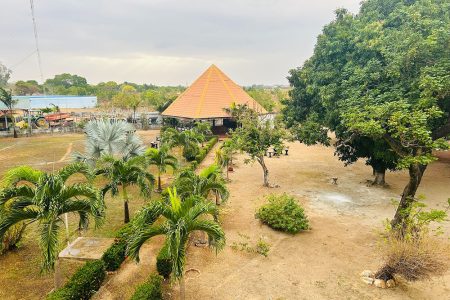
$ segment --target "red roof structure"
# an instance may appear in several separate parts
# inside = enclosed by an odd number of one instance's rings
[[[252,98],[238,85],[233,81],[215,65],[211,65],[205,72],[162,113],[163,116],[170,117],[192,119],[230,118],[224,109],[231,107],[233,103],[236,105],[240,104],[245,105],[255,110],[261,114],[266,114],[267,112],[259,103]]]

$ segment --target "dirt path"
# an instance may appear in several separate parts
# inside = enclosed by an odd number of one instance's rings
[[[151,273],[156,271],[156,257],[163,242],[163,237],[157,237],[142,247],[140,254],[140,262],[138,263],[127,259],[114,274],[108,275],[106,282],[92,298],[95,300],[125,300],[130,298],[133,294],[137,286],[145,281]]]
[[[259,165],[243,165],[244,155],[239,156],[235,172],[230,174],[231,181],[229,185],[231,196],[227,204],[223,206],[221,221],[227,237],[227,247],[216,256],[214,252],[204,248],[189,247],[187,267],[200,270],[200,276],[187,276],[187,299],[447,299],[450,292],[450,274],[430,281],[402,285],[394,289],[384,290],[368,286],[361,282],[358,274],[365,269],[376,269],[381,260],[377,254],[378,241],[377,233],[382,227],[383,220],[393,215],[394,209],[389,200],[398,196],[407,180],[407,175],[403,172],[386,175],[391,188],[375,188],[366,186],[366,180],[371,178],[370,169],[361,162],[346,168],[334,157],[332,148],[318,147],[306,147],[297,143],[290,145],[290,156],[267,159],[271,182],[281,187],[272,189],[262,188],[262,172]],[[295,195],[305,207],[313,230],[293,236],[271,230],[254,218],[255,210],[264,202],[263,195],[282,192]],[[427,171],[419,193],[427,195],[426,201],[430,207],[442,207],[450,194],[450,164],[441,161],[432,164]],[[272,245],[268,257],[232,249],[232,243],[247,242],[253,247],[260,238]],[[333,185],[330,178],[338,176],[338,185]],[[448,223],[444,229],[448,236],[449,230]],[[172,294],[178,295],[175,286]]]
[[[72,141],[68,146],[66,151],[64,155],[62,156],[60,160],[56,161],[59,162],[64,162],[71,153],[72,151],[73,145]]]

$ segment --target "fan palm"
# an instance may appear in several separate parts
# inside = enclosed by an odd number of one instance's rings
[[[100,225],[104,215],[104,204],[99,190],[89,183],[82,183],[68,184],[67,180],[73,175],[79,173],[84,174],[88,180],[93,179],[87,165],[80,163],[75,163],[67,166],[54,173],[45,173],[26,166],[13,168],[7,172],[3,180],[5,188],[0,191],[0,208],[3,212],[0,222],[0,240],[12,226],[22,222],[29,223],[37,223],[39,234],[39,241],[43,256],[42,271],[53,269],[58,253],[59,238],[58,233],[63,223],[62,215],[68,213],[78,214],[79,220],[79,230],[87,229],[89,222],[89,216],[94,218],[96,226]]]
[[[221,198],[225,202],[229,196],[229,192],[225,183],[222,177],[220,168],[215,164],[213,164],[208,167],[204,169],[198,174],[190,169],[185,170],[180,173],[175,181],[175,185],[177,188],[182,199],[184,199],[192,195],[208,198],[209,195],[212,191],[216,196],[216,204],[217,202],[217,196]]]
[[[168,166],[170,166],[174,171],[177,167],[177,158],[169,153],[169,149],[167,145],[162,145],[160,149],[149,148],[146,152],[145,155],[149,164],[154,165],[158,168],[158,191],[160,192],[162,191],[161,182],[161,174],[166,172]]]
[[[13,113],[13,108],[15,104],[19,101],[17,100],[12,98],[12,94],[10,90],[9,92],[4,89],[0,87],[0,102],[3,103],[10,112],[11,116],[13,130],[13,134],[14,138],[18,137],[15,125],[15,121]],[[5,115],[5,121],[7,118],[5,113]],[[5,122],[6,126],[7,122]]]
[[[154,176],[146,170],[147,164],[144,156],[136,156],[129,159],[118,159],[110,155],[104,155],[99,162],[99,166],[96,172],[97,175],[102,175],[107,178],[108,182],[102,190],[104,196],[109,190],[113,196],[118,195],[120,186],[122,190],[122,196],[124,203],[124,223],[128,223],[130,219],[129,215],[128,198],[127,188],[132,185],[137,185],[144,196],[150,196],[152,187],[154,183]]]
[[[140,155],[144,153],[144,148],[142,142],[135,133],[135,128],[130,124],[124,121],[114,122],[107,120],[94,120],[88,122],[85,127],[85,132],[87,136],[87,140],[85,154],[75,153],[75,159],[79,161],[84,161],[89,163],[92,165],[103,155],[117,155],[126,159],[131,157]]]
[[[153,202],[142,212],[144,222],[136,222],[135,227],[135,233],[130,237],[128,247],[128,255],[133,258],[139,261],[139,250],[146,241],[157,235],[165,235],[172,264],[173,276],[180,282],[180,298],[185,299],[184,271],[186,256],[186,249],[190,234],[195,230],[204,232],[208,235],[211,246],[218,250],[222,249],[225,244],[225,233],[216,221],[204,219],[203,216],[210,215],[216,219],[218,214],[218,210],[216,206],[200,197],[191,196],[183,201],[178,197],[175,187],[172,192],[169,188],[169,202]],[[154,222],[160,218],[164,220],[163,222]]]

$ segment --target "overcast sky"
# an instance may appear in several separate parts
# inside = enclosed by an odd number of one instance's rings
[[[65,72],[73,73],[86,77],[90,83],[113,80],[119,82],[127,81],[163,85],[185,85],[190,83],[213,62],[240,85],[261,84],[287,84],[286,77],[289,69],[300,66],[312,53],[316,38],[323,26],[334,18],[334,9],[343,7],[354,13],[358,12],[359,0],[184,0],[34,0],[35,12],[40,45],[44,79]],[[1,0],[0,23],[2,30],[0,41],[0,61],[13,71],[11,81],[26,79],[40,80],[36,54],[32,54],[35,47],[29,0]]]

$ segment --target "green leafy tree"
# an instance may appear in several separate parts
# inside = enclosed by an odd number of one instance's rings
[[[11,117],[13,130],[13,134],[14,138],[18,138],[18,137],[15,124],[15,120],[14,116],[13,111],[14,106],[17,104],[18,100],[12,98],[12,93],[10,90],[9,92],[4,89],[0,87],[0,102],[4,104],[9,111]],[[5,124],[7,124],[7,117],[5,113]]]
[[[336,128],[347,136],[356,135],[370,138],[375,141],[381,140],[389,145],[388,150],[394,152],[398,158],[397,167],[409,169],[409,181],[404,190],[392,224],[401,228],[408,216],[427,165],[436,159],[431,151],[449,147],[442,139],[450,134],[450,54],[449,42],[450,6],[449,1],[431,1],[427,0],[403,1],[368,0],[363,2],[359,15],[352,15],[342,9],[336,12],[336,20],[326,26],[319,37],[312,57],[300,68],[290,71],[290,83],[294,88],[291,92],[291,101],[286,102],[285,118],[299,140],[311,143],[328,141],[327,130]]]
[[[133,258],[139,261],[139,252],[143,244],[148,240],[158,235],[165,235],[168,248],[168,252],[172,262],[173,276],[180,282],[180,299],[185,299],[185,290],[184,271],[186,259],[186,250],[190,234],[195,231],[201,231],[206,233],[209,237],[210,245],[218,250],[222,249],[225,244],[225,233],[216,221],[205,219],[205,216],[213,216],[216,220],[218,213],[218,209],[214,204],[198,197],[192,196],[183,201],[178,197],[176,189],[169,190],[169,203],[157,201],[153,202],[145,208],[142,214],[141,222],[136,222],[137,227],[134,234],[130,238],[128,248],[128,255]],[[157,221],[161,218],[161,222]]]
[[[158,169],[158,191],[160,192],[162,191],[161,182],[161,174],[166,173],[167,167],[171,167],[174,171],[177,167],[178,163],[176,157],[169,153],[170,148],[166,145],[161,145],[160,149],[148,148],[145,154],[149,165],[155,165]]]
[[[278,123],[269,119],[264,119],[253,110],[245,106],[235,106],[229,110],[231,114],[238,122],[238,126],[235,130],[231,132],[233,142],[236,148],[248,154],[250,159],[245,162],[252,162],[256,160],[261,166],[263,171],[263,185],[268,188],[269,185],[269,171],[265,163],[264,157],[271,146],[275,149],[279,149],[283,147],[283,140],[285,135],[284,131]]]
[[[27,166],[16,167],[8,171],[4,177],[3,182],[5,188],[0,191],[0,209],[7,207],[0,221],[0,241],[10,228],[16,224],[24,222],[27,224],[36,223],[39,234],[39,242],[43,257],[42,270],[46,271],[53,269],[59,250],[59,232],[64,222],[62,216],[67,213],[77,214],[79,218],[79,230],[87,229],[90,216],[94,218],[96,226],[100,225],[104,216],[104,205],[100,191],[89,182],[83,183],[68,184],[68,179],[75,174],[83,174],[88,180],[92,180],[92,175],[87,165],[80,163],[75,163],[67,166],[54,173],[46,173]]]
[[[109,155],[105,155],[100,159],[96,174],[104,176],[108,181],[102,190],[104,196],[109,190],[113,196],[119,195],[119,187],[122,191],[122,197],[124,205],[124,223],[129,223],[130,217],[128,203],[129,199],[128,194],[128,187],[134,185],[138,186],[139,189],[143,196],[149,197],[151,194],[151,190],[155,180],[153,175],[146,170],[147,166],[145,156],[137,156],[127,159],[114,157]]]
[[[38,83],[38,82],[34,80],[30,80],[26,81],[18,80],[14,85],[14,90],[17,95],[32,95],[37,94],[42,92],[42,88]]]
[[[69,95],[67,94],[78,95],[86,95],[90,93],[90,87],[87,83],[86,78],[74,74],[65,73],[57,75],[52,79],[47,79],[44,83],[44,88],[54,94]]]
[[[118,94],[113,97],[113,101],[114,105],[123,109],[132,109],[133,113],[133,123],[135,119],[136,121],[136,110],[140,107],[142,103],[142,99],[140,95],[134,87],[130,85],[127,84],[122,86],[121,90]]]

